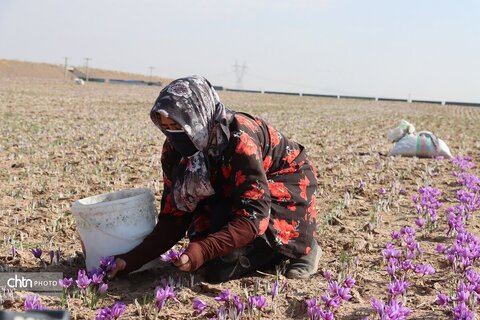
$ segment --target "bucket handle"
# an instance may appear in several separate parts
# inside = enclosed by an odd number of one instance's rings
[[[97,226],[93,224],[87,220],[80,216],[82,215],[78,215],[76,216],[85,223],[93,227],[99,231],[108,235],[112,237],[120,240],[124,240],[135,241],[140,240],[137,238],[122,238],[116,235],[110,233],[106,231],[101,229]]]

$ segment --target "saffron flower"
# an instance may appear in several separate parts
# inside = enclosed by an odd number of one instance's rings
[[[55,251],[51,250],[49,251],[50,263],[51,265],[53,262],[54,256],[54,252]]]
[[[178,301],[175,296],[176,296],[176,292],[173,288],[168,285],[163,288],[157,288],[155,298],[155,302],[157,310],[160,311],[164,306],[169,299],[171,299],[177,302],[179,302]]]
[[[216,297],[214,299],[215,301],[229,303],[231,299],[231,297],[230,288],[229,290],[228,288],[223,291]]]
[[[344,281],[345,288],[346,287],[352,289],[355,284],[356,282],[357,281],[349,276],[347,276]]]
[[[197,315],[199,315],[208,307],[207,303],[206,303],[202,300],[198,298],[194,298],[192,301],[192,305],[194,310],[196,311]]]
[[[404,278],[399,279],[393,281],[393,282],[388,285],[388,287],[389,293],[391,297],[395,297],[399,295],[404,295],[407,289],[410,285],[410,283],[409,282],[404,280]]]
[[[446,306],[449,302],[449,297],[446,295],[440,292],[437,297],[436,303],[441,306]]]
[[[254,309],[262,310],[267,305],[267,301],[265,297],[263,295],[259,295],[257,296],[253,296],[248,298],[248,303],[251,308],[256,308]]]
[[[126,305],[120,302],[116,302],[112,307],[111,310],[111,314],[113,318],[113,319],[117,319],[124,313],[126,309]]]
[[[98,292],[101,294],[107,293],[106,292],[108,289],[108,284],[106,283],[102,283],[99,287]]]
[[[323,274],[324,278],[328,281],[330,282],[332,280],[332,276],[331,272],[327,271],[326,270]]]
[[[245,304],[240,298],[238,295],[234,295],[232,299],[233,303],[233,305],[235,308],[235,312],[238,317],[239,319],[240,317],[240,315],[243,314],[243,313],[245,309]]]
[[[279,289],[279,285],[278,281],[275,281],[272,286],[271,292],[272,298],[273,299],[278,295]]]
[[[435,273],[435,269],[429,264],[417,264],[415,267],[415,272],[422,275],[430,275]]]
[[[100,267],[104,272],[108,272],[115,268],[116,266],[115,257],[113,256],[109,256],[103,257],[103,255],[100,259]]]
[[[411,310],[404,306],[402,302],[398,301],[395,299],[391,299],[388,304],[374,298],[371,299],[371,304],[374,310],[379,316],[382,319],[390,319],[403,320],[407,318],[410,314]]]
[[[39,248],[34,248],[32,249],[31,250],[31,251],[34,257],[38,259],[42,259],[41,258],[43,251]]]
[[[185,252],[186,248],[183,248],[178,251],[174,249],[169,250],[167,253],[161,255],[160,258],[162,261],[167,262],[173,262],[171,263],[178,261],[183,253]]]
[[[42,305],[40,301],[39,296],[35,295],[27,295],[24,302],[24,311],[39,310],[46,310],[46,307]]]
[[[64,279],[60,279],[58,280],[59,286],[60,286],[65,289],[69,288],[73,283],[73,278],[62,278]]]
[[[112,307],[106,307],[98,310],[95,320],[110,320],[117,319],[124,313],[126,309],[126,305],[120,302],[116,302]]]
[[[84,290],[90,286],[92,280],[88,278],[88,277],[83,269],[80,269],[78,272],[78,276],[76,282],[78,288],[83,291]]]
[[[91,280],[92,284],[97,285],[99,285],[103,283],[103,274],[93,274],[91,278]]]

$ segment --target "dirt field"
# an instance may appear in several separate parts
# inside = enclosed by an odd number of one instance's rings
[[[14,78],[16,79],[23,78],[23,80],[34,79],[64,80],[64,65],[58,64],[38,63],[12,60],[0,59],[0,78]],[[101,69],[89,67],[89,78],[104,78],[109,79],[132,80],[155,81],[159,81],[164,84],[165,84],[171,81],[170,79],[154,76],[150,79],[149,75],[142,75]],[[86,70],[84,65],[72,65],[79,71],[85,73]],[[76,77],[69,71],[66,78],[72,81]]]
[[[438,290],[449,291],[452,272],[444,256],[435,252],[437,243],[450,244],[453,238],[445,236],[447,231],[445,207],[456,202],[455,192],[460,188],[452,175],[453,167],[450,161],[409,158],[393,158],[385,156],[392,145],[384,138],[387,130],[396,126],[401,119],[407,119],[419,130],[430,130],[447,142],[454,155],[469,155],[480,165],[480,109],[463,107],[354,100],[344,100],[219,92],[225,104],[235,110],[249,112],[263,117],[278,129],[305,146],[317,169],[319,186],[318,203],[318,240],[324,252],[320,266],[321,271],[308,281],[289,280],[287,289],[276,298],[276,313],[269,305],[260,317],[272,319],[306,318],[305,299],[321,296],[328,286],[321,273],[328,270],[335,275],[342,271],[351,274],[356,280],[352,299],[338,308],[337,319],[361,319],[373,313],[370,303],[372,297],[386,300],[389,280],[382,254],[391,233],[406,225],[414,226],[416,215],[411,198],[422,185],[429,184],[443,191],[438,229],[416,234],[424,253],[417,261],[431,263],[437,272],[430,276],[409,278],[411,285],[406,294],[406,306],[412,310],[411,319],[447,319],[453,317],[434,304]],[[149,113],[159,88],[99,84],[77,86],[53,80],[0,79],[0,269],[11,271],[61,271],[66,276],[75,278],[79,269],[84,267],[80,244],[70,206],[72,202],[84,197],[127,188],[150,187],[159,201],[162,192],[160,154],[164,136],[150,121]],[[160,319],[186,319],[194,317],[190,301],[196,296],[215,306],[213,298],[226,287],[241,295],[245,286],[251,290],[258,278],[262,294],[266,285],[276,280],[274,275],[257,274],[221,285],[207,285],[201,282],[201,274],[194,278],[195,285],[177,288],[178,303],[170,302],[159,314]],[[142,319],[134,301],[142,302],[146,294],[152,296],[162,277],[176,274],[176,269],[162,264],[156,269],[133,275],[128,279],[116,279],[110,282],[107,297],[99,302],[99,307],[110,306],[115,301],[123,301],[128,307],[123,319]],[[80,298],[69,298],[68,307],[74,319],[93,319],[96,311],[84,306]],[[12,297],[3,297],[3,308],[15,310],[22,310],[24,291]],[[41,266],[29,250],[36,247],[43,248],[46,266]],[[60,309],[59,298],[41,296],[42,303],[52,309]],[[48,250],[61,250],[60,264],[49,264]],[[469,221],[468,229],[478,236],[480,228],[478,219],[474,217]],[[17,254],[12,258],[12,246],[16,246]],[[477,166],[471,171],[478,176],[480,172]],[[365,189],[358,188],[361,181],[365,181]],[[386,189],[385,195],[378,194],[381,187]]]

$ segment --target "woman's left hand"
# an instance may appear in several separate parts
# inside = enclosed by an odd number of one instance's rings
[[[188,256],[189,255],[183,254],[180,257],[174,264],[180,271],[189,272],[190,272],[192,268],[192,264]]]

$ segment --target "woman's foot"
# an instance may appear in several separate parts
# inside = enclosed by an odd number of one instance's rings
[[[300,258],[296,259],[290,259],[290,263],[287,268],[285,275],[287,278],[294,279],[303,279],[308,278],[312,275],[317,272],[318,268],[319,261],[322,254],[322,251],[316,240],[313,240],[312,248],[308,254]]]

